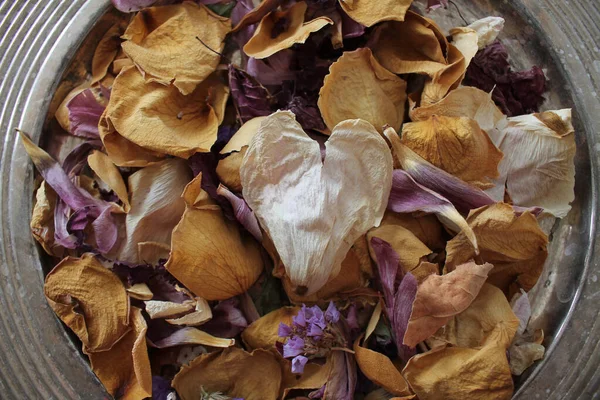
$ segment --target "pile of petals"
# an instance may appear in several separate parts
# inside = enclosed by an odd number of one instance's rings
[[[544,356],[544,333],[536,327],[528,292],[537,284],[548,254],[548,237],[538,221],[566,217],[574,197],[575,136],[570,109],[540,111],[547,82],[540,67],[515,72],[509,62],[510,47],[502,45],[502,18],[490,17],[443,32],[430,17],[447,11],[447,1],[377,0],[264,0],[255,6],[250,0],[112,0],[121,13],[99,41],[85,75],[66,96],[54,115],[73,146],[40,148],[22,131],[21,140],[39,173],[31,226],[32,235],[56,262],[43,287],[49,305],[78,338],[94,372],[112,397],[127,399],[185,400],[232,399],[510,399],[516,377]]]

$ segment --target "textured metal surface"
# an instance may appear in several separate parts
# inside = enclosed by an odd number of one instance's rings
[[[42,292],[43,266],[28,227],[32,204],[33,170],[14,133],[16,126],[30,133],[36,141],[40,138],[48,109],[61,76],[84,37],[107,8],[109,0],[0,0],[0,132],[1,136],[0,228],[0,399],[99,399],[107,396],[62,326],[47,306]],[[516,64],[523,67],[536,63],[547,69],[552,91],[548,101],[548,107],[574,106],[577,132],[577,199],[569,216],[554,227],[550,256],[539,285],[534,289],[534,325],[544,328],[547,333],[548,357],[519,382],[518,399],[600,399],[600,306],[600,241],[595,240],[597,223],[600,114],[600,2],[585,0],[464,0],[456,2],[467,19],[492,13],[507,17],[506,39],[511,41],[510,49]]]

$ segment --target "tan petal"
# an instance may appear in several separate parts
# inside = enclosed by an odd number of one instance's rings
[[[478,40],[479,36],[476,30],[468,27],[458,27],[456,28],[450,29],[449,33],[452,38],[452,45],[456,47],[464,57],[467,68],[471,61],[478,51]]]
[[[70,132],[69,111],[67,105],[73,98],[85,90],[90,89],[95,98],[98,103],[102,105],[106,105],[108,101],[102,94],[101,88],[97,86],[93,87],[90,87],[91,84],[90,81],[86,81],[71,90],[57,108],[55,113],[55,117],[59,124],[66,132]]]
[[[232,32],[236,32],[245,27],[257,23],[263,19],[267,14],[274,10],[278,8],[282,0],[263,0],[251,11],[245,15],[232,30]]]
[[[491,95],[477,88],[464,86],[451,91],[447,96],[437,103],[416,108],[410,107],[410,118],[414,121],[421,121],[426,120],[434,115],[438,115],[450,117],[466,117],[475,120],[479,124],[480,128],[489,133],[492,129],[503,122],[506,118],[492,100]]]
[[[129,298],[124,287],[119,278],[106,268],[90,253],[86,253],[80,258],[66,257],[47,275],[44,287],[46,297],[51,307],[66,325],[70,327],[82,342],[85,348],[91,352],[108,350],[125,334],[130,330],[129,323]]]
[[[520,321],[514,314],[503,292],[490,284],[484,284],[476,298],[466,310],[450,319],[446,325],[435,334],[434,338],[458,347],[478,348],[488,345],[498,345],[508,349],[514,337]]]
[[[116,23],[108,29],[98,44],[94,52],[91,69],[92,79],[91,84],[101,81],[107,74],[111,65],[119,52],[121,45],[120,37],[124,31],[125,27],[124,20]]]
[[[266,15],[261,21],[252,37],[243,48],[246,55],[258,59],[262,59],[270,56],[282,50],[289,48],[295,44],[300,44],[305,42],[311,33],[319,31],[325,26],[333,24],[332,20],[326,17],[320,17],[304,23],[304,17],[307,7],[306,2],[299,2],[284,11],[274,11]],[[283,30],[280,27],[285,26]]]
[[[548,238],[540,228],[535,217],[528,212],[524,212],[518,217],[510,205],[502,203],[492,205],[479,208],[470,212],[467,221],[477,237],[479,245],[480,255],[483,260],[494,265],[489,275],[489,282],[506,291],[513,281],[526,290],[530,290],[536,282],[542,270],[547,254],[547,248]],[[472,248],[462,232],[447,243],[447,258],[445,268],[451,270],[474,256]]]
[[[164,260],[168,259],[170,252],[170,243],[168,244],[164,243],[147,241],[148,242],[138,242],[138,259],[142,261],[147,264],[153,265],[157,265],[160,260]]]
[[[511,346],[509,350],[510,358],[510,370],[513,375],[519,376],[536,361],[542,359],[545,353],[545,347],[539,344],[535,343],[523,342],[525,343],[516,343]]]
[[[452,89],[456,88],[460,84],[468,66],[466,62],[465,58],[462,54],[453,44],[448,44],[448,62],[446,66],[438,71],[429,79],[425,83],[420,102],[421,106],[427,106],[441,101],[448,93]]]
[[[235,133],[221,151],[220,154],[226,154],[235,151],[241,151],[244,146],[248,146],[251,140],[258,131],[261,124],[267,117],[255,117],[242,125]]]
[[[432,76],[446,66],[446,53],[448,44],[444,34],[434,21],[409,11],[406,15],[404,22],[388,22],[377,28],[374,34],[376,39],[372,46],[374,57],[388,70],[397,74],[420,73]]]
[[[381,225],[394,225],[401,226],[413,233],[420,241],[432,250],[440,250],[445,248],[446,242],[443,237],[442,226],[438,219],[434,215],[414,216],[416,215],[395,213],[388,210],[385,214]]]
[[[406,99],[406,82],[381,66],[375,59],[369,49],[362,48],[351,52],[345,52],[336,62],[331,65],[329,74],[325,77],[324,82],[319,94],[318,105],[326,125],[331,130],[339,123],[347,119],[361,118],[372,124],[377,129],[382,132],[384,125],[389,125],[398,130],[403,122]]]
[[[43,180],[36,193],[36,198],[30,224],[30,228],[33,236],[49,255],[57,255],[62,252],[55,246],[54,239],[54,211],[56,206],[57,196],[53,189]]]
[[[130,176],[128,181],[129,191],[131,198],[131,208],[125,219],[126,238],[118,254],[118,259],[136,264],[143,263],[152,263],[159,258],[164,258],[165,250],[162,246],[170,247],[172,231],[180,220],[185,208],[185,203],[180,197],[185,187],[193,176],[185,160],[175,159],[168,159],[137,171]],[[168,248],[166,254],[168,258]]]
[[[112,395],[124,400],[136,400],[152,396],[152,377],[146,342],[146,337],[147,326],[139,308],[131,307],[131,320],[132,330],[123,337],[108,351],[88,353],[93,371],[98,377],[108,392]]]
[[[442,276],[434,275],[429,276],[418,288],[408,325],[403,341],[406,346],[414,347],[420,342],[428,338],[444,325],[455,315],[465,310],[477,296],[487,277],[489,271],[494,267],[490,264],[478,265],[473,262],[469,262],[458,266],[455,271]]]
[[[413,0],[380,0],[376,1],[360,0],[340,0],[340,4],[345,12],[355,21],[365,26],[370,27],[380,22],[392,20],[399,21],[403,21],[408,10]]]
[[[154,7],[145,9],[136,15],[122,37],[125,41],[122,45],[123,50],[143,73],[147,82],[156,82],[163,85],[173,84],[183,95],[189,94],[214,71],[220,60],[219,52],[223,50],[225,37],[230,30],[230,20],[216,15],[203,5],[198,5],[192,2],[185,2],[181,4],[162,7]]]
[[[282,398],[285,399],[290,391],[299,389],[302,390],[310,389],[314,390],[319,389],[325,384],[326,384],[332,367],[332,363],[328,362],[322,365],[309,362],[305,365],[303,373],[301,375],[293,374],[291,371],[291,362],[286,359],[281,359],[283,375],[283,383],[282,381],[283,394]]]
[[[187,204],[186,210],[172,234],[171,255],[165,267],[195,294],[207,300],[224,300],[243,293],[255,282],[263,269],[263,264],[258,243],[253,238],[241,233],[238,224],[225,218],[220,208],[200,187],[201,173],[185,189],[183,196]]]
[[[207,301],[201,298],[196,297],[194,311],[181,317],[173,319],[167,319],[166,321],[171,324],[176,325],[198,326],[212,319],[212,311]]]
[[[182,303],[178,303],[167,301],[163,301],[152,300],[148,301],[145,301],[145,311],[147,312],[151,319],[172,317],[178,314],[185,313],[192,310],[194,307],[194,302],[188,301]]]
[[[484,189],[493,186],[489,179],[498,177],[498,166],[504,154],[497,149],[487,134],[480,129],[476,121],[469,118],[446,117],[433,115],[429,120],[404,124],[402,128],[402,142],[423,158],[438,167],[458,177],[467,182]]]
[[[106,116],[119,135],[144,149],[161,154],[168,154],[183,158],[187,158],[197,152],[208,151],[216,140],[218,127],[223,119],[229,90],[215,74],[205,80],[188,96],[182,95],[174,86],[166,86],[156,83],[144,83],[144,79],[135,68],[127,68],[115,80]],[[118,166],[119,160],[114,159],[110,148],[107,148],[108,154]],[[124,151],[112,149],[123,155]]]
[[[230,348],[219,352],[215,352],[199,356],[188,365],[183,366],[173,380],[173,386],[182,400],[200,400],[202,389],[209,392],[220,392],[230,397],[240,397],[246,400],[277,400],[282,382],[282,373],[278,362],[273,354],[267,351],[259,349],[250,353],[238,348]]]
[[[509,400],[513,393],[513,383],[506,355],[506,349],[502,346],[487,346],[480,350],[452,347],[440,347],[425,353],[414,356],[403,370],[403,374],[420,400],[482,400]]]
[[[278,332],[279,324],[281,323],[292,326],[292,317],[298,314],[300,307],[282,307],[265,315],[248,326],[242,333],[242,339],[248,348],[252,350],[261,348],[267,350],[272,350],[277,341],[284,342],[283,338],[278,336]]]
[[[423,283],[429,276],[434,274],[439,275],[440,273],[440,268],[438,264],[425,261],[421,261],[421,263],[414,269],[410,272],[416,279],[419,284]]]
[[[87,161],[89,166],[100,179],[112,190],[113,190],[119,199],[123,204],[122,210],[127,213],[131,207],[129,201],[129,195],[122,176],[119,170],[107,155],[99,151],[95,150],[88,157]]]
[[[186,327],[176,331],[169,336],[157,342],[153,343],[153,347],[160,348],[160,349],[184,345],[197,345],[208,346],[218,348],[225,348],[233,346],[235,343],[235,339],[225,338],[219,338],[211,335],[203,331],[193,327]]]
[[[219,161],[216,170],[217,175],[219,179],[226,187],[235,192],[240,193],[242,192],[242,187],[240,175],[240,169],[242,162],[247,150],[246,146],[239,152],[234,152],[225,158]]]
[[[135,299],[140,300],[151,300],[153,296],[153,293],[145,283],[137,283],[126,289],[129,296]]]

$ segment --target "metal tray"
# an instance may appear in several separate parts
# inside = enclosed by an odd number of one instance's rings
[[[68,333],[47,305],[42,291],[44,275],[48,267],[29,232],[34,176],[33,168],[14,131],[17,127],[31,134],[34,140],[52,144],[48,115],[69,83],[60,85],[81,45],[93,45],[96,36],[88,34],[99,29],[110,7],[110,0],[0,0],[0,131],[2,135],[0,171],[0,399],[100,399],[108,397]],[[539,283],[532,292],[534,315],[531,323],[546,330],[547,356],[517,382],[516,399],[600,399],[600,306],[600,241],[596,240],[598,223],[600,139],[600,0],[454,0],[463,15],[469,21],[488,15],[499,15],[506,18],[505,39],[515,66],[524,68],[536,64],[544,67],[550,79],[551,93],[545,108],[573,107],[577,145],[576,168],[576,200],[569,215],[553,226],[549,258]],[[452,4],[443,27],[461,23]]]

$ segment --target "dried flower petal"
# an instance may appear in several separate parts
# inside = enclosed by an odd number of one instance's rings
[[[482,49],[494,42],[501,31],[503,30],[505,21],[503,18],[494,16],[489,16],[478,20],[468,25],[467,27],[476,31],[478,36],[478,48]]]
[[[246,122],[239,128],[220,152],[220,154],[225,154],[236,151],[240,152],[244,146],[248,146],[253,138],[257,133],[260,126],[266,117],[256,117]]]
[[[146,341],[147,326],[139,308],[131,307],[131,330],[108,351],[86,353],[89,357],[92,369],[107,390],[109,394],[125,399],[137,399],[152,396],[152,380],[150,363],[147,350]]]
[[[328,358],[328,363],[331,363],[331,368],[323,396],[326,399],[353,400],[354,398],[357,377],[356,362],[353,355],[344,351],[335,350],[331,352]]]
[[[130,297],[139,300],[151,300],[154,296],[152,292],[149,288],[145,283],[137,283],[126,289],[127,292]]]
[[[220,59],[219,53],[223,50],[225,37],[230,30],[230,20],[215,14],[203,5],[198,5],[192,2],[185,2],[181,4],[162,7],[152,7],[136,15],[122,37],[125,41],[122,45],[123,50],[142,72],[147,83],[154,82],[164,85],[173,85],[184,95],[191,94],[215,69]]]
[[[125,28],[124,24],[125,20],[122,20],[112,25],[106,32],[96,47],[92,60],[91,72],[92,76],[91,83],[92,84],[102,81],[107,74],[111,65],[119,52],[121,43],[120,37],[123,33]]]
[[[512,310],[519,320],[519,325],[517,331],[517,335],[523,335],[526,329],[530,318],[532,313],[531,306],[528,295],[525,291],[521,289],[521,293],[515,295],[511,301]]]
[[[145,301],[145,310],[151,319],[172,317],[173,316],[190,311],[194,308],[194,303],[189,301],[182,303],[177,303],[166,301],[162,301],[153,300],[149,301]]]
[[[453,272],[441,276],[431,275],[419,286],[403,343],[408,346],[414,347],[421,341],[426,339],[447,323],[453,316],[465,310],[476,297],[487,278],[489,272],[494,266],[490,264],[478,265],[472,262],[459,265]]]
[[[217,192],[220,195],[227,198],[230,202],[233,208],[236,219],[249,231],[257,241],[262,241],[262,233],[256,217],[245,201],[234,194],[223,185],[219,185]]]
[[[328,25],[334,24],[332,20],[326,17],[320,17],[304,23],[304,17],[307,7],[306,2],[298,2],[286,10],[282,11],[274,11],[266,15],[261,21],[256,31],[251,39],[246,44],[243,49],[246,55],[258,59],[264,59],[282,50],[289,48],[295,44],[304,43],[308,38],[311,33],[316,32]]]
[[[89,166],[94,172],[117,196],[123,204],[123,210],[125,213],[129,212],[131,207],[129,201],[129,197],[128,192],[120,172],[108,156],[101,152],[96,150],[95,150],[88,156],[87,161]]]
[[[121,281],[109,270],[103,267],[92,254],[86,253],[80,258],[67,257],[62,261],[47,275],[44,287],[44,292],[51,307],[66,325],[73,330],[82,342],[88,352],[104,351],[109,349],[130,330],[129,323],[129,298]]]
[[[513,375],[519,376],[536,361],[542,359],[545,353],[545,347],[539,344],[524,342],[526,343],[514,344],[509,348],[510,366],[510,370]]]
[[[224,158],[219,160],[215,171],[219,180],[223,185],[237,193],[241,193],[243,189],[241,182],[240,173],[239,173],[243,159],[247,150],[246,146],[240,151],[231,153]],[[232,208],[236,206],[232,204]]]
[[[82,91],[70,99],[65,105],[68,110],[69,124],[69,132],[73,135],[89,139],[99,139],[98,123],[109,101],[111,91],[100,85],[100,91],[95,91],[89,88]]]
[[[183,366],[173,380],[173,386],[182,400],[198,400],[202,389],[212,392],[219,392],[224,393],[231,397],[242,397],[246,400],[276,400],[279,394],[282,378],[281,369],[273,353],[259,349],[249,353],[237,348],[230,348],[220,352],[215,352],[199,356],[188,365]]]
[[[494,268],[489,275],[489,282],[505,290],[514,282],[526,290],[530,290],[537,281],[541,273],[547,254],[548,237],[540,228],[535,217],[527,211],[518,216],[510,205],[500,203],[470,211],[467,221],[478,238],[481,259],[486,262],[493,264]],[[456,237],[449,241],[447,245],[447,256],[445,268],[451,271],[457,266],[467,261],[474,256],[473,251],[467,248],[468,244],[463,233],[459,233]]]
[[[178,318],[170,319],[165,320],[170,324],[177,325],[196,326],[201,325],[208,321],[212,319],[213,315],[209,305],[207,301],[201,298],[197,297],[195,299],[195,304],[192,312]]]
[[[331,130],[339,123],[347,119],[361,118],[372,124],[378,130],[382,130],[386,124],[398,130],[403,122],[406,99],[406,82],[381,66],[373,56],[370,50],[365,47],[351,52],[345,52],[330,68],[330,73],[326,76],[319,94],[318,106],[326,125]]]
[[[385,141],[369,123],[361,120],[346,121],[337,125],[326,144],[328,154],[322,163],[318,143],[307,136],[289,112],[281,111],[273,114],[263,121],[247,152],[240,172],[244,198],[273,242],[284,265],[288,276],[300,295],[314,293],[326,283],[329,277],[335,277],[351,245],[370,228],[378,224],[383,216],[391,182],[392,158]],[[288,213],[291,208],[297,211],[292,214]]]
[[[292,317],[298,314],[301,308],[297,307],[282,307],[265,315],[246,328],[242,334],[242,338],[247,347],[252,350],[261,348],[266,350],[270,350],[274,348],[276,342],[281,340],[280,330],[279,328],[281,324],[288,326],[292,326]]]
[[[266,88],[263,87],[259,82],[246,72],[230,64],[229,67],[229,85],[231,94],[240,122],[245,123],[256,117],[266,116],[271,114],[271,96]]]
[[[260,21],[268,14],[278,8],[280,4],[284,0],[265,0],[260,2],[260,4],[249,12],[245,14],[241,20],[235,26],[232,31],[235,33],[247,26],[255,24]],[[238,4],[242,2],[241,0]]]
[[[158,0],[111,0],[114,6],[120,11],[127,13],[134,12],[138,11],[143,8],[148,7],[155,3]]]
[[[254,283],[262,271],[263,265],[258,244],[253,238],[246,238],[240,233],[237,223],[226,219],[219,207],[200,186],[202,174],[199,174],[186,188],[182,196],[187,204],[184,214],[172,233],[171,255],[166,265],[167,269],[195,294],[209,300],[224,300],[243,293]]]
[[[367,0],[340,0],[339,3],[344,11],[355,21],[365,26],[370,27],[380,22],[392,20],[403,21],[408,10],[413,0],[380,0],[375,2],[371,2]]]
[[[166,348],[184,345],[202,345],[220,348],[226,348],[234,345],[236,340],[232,339],[217,338],[199,329],[191,327],[187,327],[185,328],[179,329],[167,337],[153,343],[152,346],[158,348]]]
[[[49,255],[55,255],[56,248],[54,234],[55,236],[54,216],[57,199],[57,195],[44,180],[40,185],[36,192],[36,198],[30,224],[30,228],[33,236]]]

